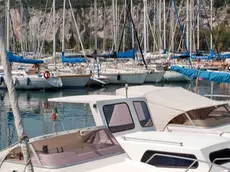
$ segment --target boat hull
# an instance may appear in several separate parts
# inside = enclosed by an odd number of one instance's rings
[[[134,73],[100,73],[104,76],[106,76],[109,81],[110,84],[143,84],[145,81],[147,75],[148,74],[143,72],[139,73],[132,72]]]
[[[157,71],[155,72],[150,72],[148,73],[146,78],[145,81],[147,83],[157,83],[162,81],[164,77],[165,72],[163,71]]]
[[[33,76],[13,76],[13,81],[16,89],[28,90],[45,89],[49,89],[58,88],[62,87],[62,83],[57,84],[61,81],[58,81],[57,83],[53,84],[52,85],[52,81],[49,81],[44,78],[45,77]],[[5,82],[3,81],[0,86],[0,89],[5,89],[7,88]],[[51,80],[56,80],[56,77],[51,77]]]
[[[61,78],[63,85],[64,88],[78,88],[85,87],[91,76],[91,75],[74,74],[59,74],[57,75]]]

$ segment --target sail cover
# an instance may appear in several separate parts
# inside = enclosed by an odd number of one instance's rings
[[[78,56],[66,56],[65,57],[64,52],[62,52],[62,63],[86,63],[86,59],[82,57]]]
[[[208,80],[213,82],[230,83],[230,73],[225,72],[207,71],[200,70],[187,68],[183,68],[178,66],[171,66],[170,70],[173,71],[177,72],[191,78],[196,78],[198,77],[203,79],[204,80]]]
[[[43,62],[43,60],[38,60],[28,59],[24,59],[24,57],[23,56],[19,56],[15,55],[11,52],[7,52],[7,55],[9,62],[23,63],[30,64],[42,64]]]

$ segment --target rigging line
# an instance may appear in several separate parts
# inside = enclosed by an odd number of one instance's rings
[[[129,16],[131,20],[133,27],[134,32],[137,40],[141,55],[142,59],[146,69],[148,69],[148,67],[144,58],[144,57],[140,43],[138,36],[138,35],[133,19],[131,13],[131,6],[130,8],[131,4],[130,0],[127,0],[128,13],[127,13]]]

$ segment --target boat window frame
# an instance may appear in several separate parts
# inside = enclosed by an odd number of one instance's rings
[[[126,102],[117,102],[119,103],[115,103],[103,105],[102,110],[103,110],[103,114],[108,128],[111,133],[116,133],[123,132],[135,129],[136,125],[135,127],[135,123],[133,119],[133,116],[130,110],[129,104]],[[105,110],[103,109],[107,106],[118,105],[120,104],[124,104],[126,105],[129,112],[129,114],[131,118],[133,126],[132,128],[122,130],[112,131],[111,131],[110,127],[111,128],[109,125],[108,121],[106,117]]]
[[[147,150],[146,150],[142,156],[140,160],[143,163],[147,163],[149,165],[156,166],[154,167],[161,168],[168,168],[181,169],[185,169],[189,168],[191,169],[195,169],[199,168],[199,162],[197,158],[194,154],[186,153],[165,152],[163,151]],[[192,163],[187,166],[176,166],[158,165],[149,163],[147,162],[151,160],[155,157],[159,156],[157,157],[167,158],[173,158],[169,156],[175,156],[174,159],[183,160],[192,161],[190,162]],[[148,155],[145,155],[149,152],[153,154],[145,161],[143,158]],[[191,157],[187,157],[195,160],[194,161],[185,159],[184,158],[188,158],[185,156],[187,155]],[[153,155],[156,154],[155,156]],[[167,156],[168,154],[168,157]]]
[[[152,118],[149,110],[146,102],[144,101],[139,101],[135,100],[134,102],[133,100],[133,106],[135,110],[139,123],[140,123],[141,127],[146,128],[155,126],[153,124],[153,119]],[[135,106],[135,103],[144,103],[146,108],[148,111],[149,118],[151,119],[152,124],[149,126],[143,126],[142,124],[139,116],[137,110]]]

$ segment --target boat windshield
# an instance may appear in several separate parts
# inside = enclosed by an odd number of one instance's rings
[[[176,117],[169,122],[169,124],[176,124],[189,125],[193,126],[193,125],[201,127],[209,128],[210,127],[215,127],[220,125],[224,125],[230,123],[230,107],[228,104],[224,104],[226,105],[216,106],[205,108],[194,110],[187,112],[187,115],[184,113]]]
[[[62,168],[66,166],[71,166],[77,164],[84,163],[95,160],[124,153],[123,149],[121,147],[116,140],[109,131],[105,128],[101,129],[93,130],[81,130],[73,132],[74,133],[65,132],[65,134],[52,136],[51,137],[47,136],[30,143],[31,147],[31,157],[32,163],[36,166],[42,166],[48,168]],[[15,162],[19,162],[23,163],[24,161],[23,155],[22,155],[20,147],[17,147],[10,152],[7,157],[6,160]]]

